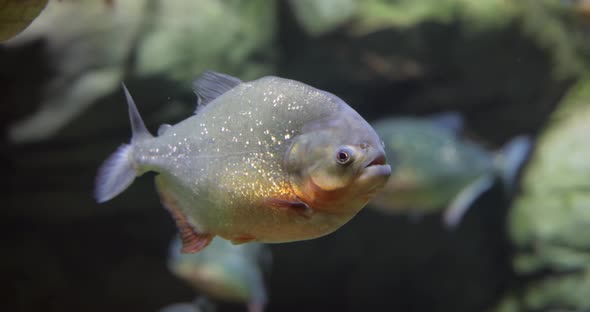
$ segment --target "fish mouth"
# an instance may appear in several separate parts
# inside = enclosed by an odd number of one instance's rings
[[[386,165],[386,159],[384,154],[381,154],[376,157],[364,167],[366,168],[371,166],[382,165]]]
[[[384,187],[388,180],[392,172],[392,169],[390,165],[386,163],[386,159],[384,154],[380,154],[368,163],[363,170],[357,182],[360,189],[364,190],[363,198],[369,200],[375,196]]]
[[[367,163],[367,164],[364,168],[362,175],[366,177],[381,177],[388,178],[391,174],[392,170],[390,165],[386,163],[386,159],[385,154],[381,153]]]

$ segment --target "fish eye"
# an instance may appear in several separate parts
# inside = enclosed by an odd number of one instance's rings
[[[345,165],[351,162],[353,158],[354,153],[351,148],[345,147],[341,147],[337,150],[336,155],[336,161],[340,164]]]

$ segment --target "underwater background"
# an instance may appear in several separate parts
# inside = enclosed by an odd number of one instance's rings
[[[198,0],[151,0],[99,1],[49,0],[39,15],[21,34],[0,43],[0,98],[2,185],[0,208],[2,311],[156,311],[175,302],[189,302],[200,294],[168,270],[169,245],[176,233],[173,221],[161,206],[151,178],[141,177],[120,197],[99,206],[92,195],[96,170],[113,149],[129,139],[130,130],[121,81],[131,90],[149,129],[154,133],[160,124],[180,122],[195,111],[196,98],[191,89],[192,81],[207,69],[232,75],[246,81],[270,74],[294,79],[338,95],[370,122],[386,117],[410,116],[425,118],[441,112],[455,112],[463,116],[463,136],[493,152],[518,135],[529,135],[535,144],[519,175],[517,191],[507,194],[499,183],[478,197],[457,227],[449,231],[441,222],[440,212],[421,216],[387,215],[367,207],[336,232],[314,240],[270,245],[273,265],[267,277],[268,311],[590,311],[590,82],[588,78],[590,42],[590,1],[532,0]],[[16,7],[6,0],[0,2],[0,28],[9,25],[10,17],[23,16],[27,5],[45,5],[43,1],[23,1]],[[246,311],[246,305],[212,300],[220,311]],[[395,156],[389,160],[395,172]]]

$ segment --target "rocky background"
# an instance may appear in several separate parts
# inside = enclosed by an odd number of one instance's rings
[[[189,85],[205,68],[227,73],[246,80],[269,74],[295,79],[339,95],[370,121],[385,115],[422,115],[452,110],[464,114],[468,135],[493,150],[520,133],[539,138],[522,178],[521,193],[506,199],[498,186],[480,198],[456,231],[446,231],[435,214],[415,223],[404,217],[386,217],[366,209],[336,233],[310,241],[272,245],[274,263],[269,282],[271,311],[590,311],[590,198],[587,194],[590,180],[590,83],[587,77],[590,40],[590,1],[534,0],[335,0],[308,1],[252,0],[154,0],[98,1],[52,0],[25,32],[0,45],[0,112],[2,180],[0,231],[3,242],[0,263],[2,311],[154,311],[173,302],[190,301],[196,294],[165,267],[168,245],[176,230],[171,219],[160,205],[150,176],[138,179],[131,188],[111,202],[98,206],[91,198],[95,171],[104,158],[129,137],[129,128],[120,81],[125,81],[152,132],[161,124],[185,119],[194,110],[195,98]],[[222,303],[217,311],[245,311],[244,306]]]

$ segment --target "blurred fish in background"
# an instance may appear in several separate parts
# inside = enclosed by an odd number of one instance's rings
[[[211,312],[215,310],[206,310],[202,308],[202,306],[201,301],[197,300],[194,301],[196,302],[186,303],[177,303],[166,306],[159,310],[157,311],[160,312]]]
[[[492,152],[462,136],[463,121],[460,114],[448,112],[427,118],[411,117],[398,117],[379,120],[372,123],[384,143],[386,154],[396,168],[385,187],[371,203],[370,207],[393,214],[405,214],[415,217],[444,210],[444,224],[449,227],[456,226],[468,209],[481,195],[492,187],[497,178],[501,180],[506,194],[510,196],[517,184],[518,172],[531,148],[531,139],[525,136],[517,137],[511,140],[499,151]]]
[[[49,1],[44,11],[27,29],[6,43],[6,47],[19,48],[38,41],[43,42],[47,57],[50,61],[50,69],[54,74],[41,90],[41,103],[36,113],[26,117],[10,125],[9,138],[14,142],[33,142],[52,137],[67,124],[82,113],[99,98],[108,94],[119,84],[124,76],[129,55],[133,52],[135,39],[141,32],[141,13],[144,9],[145,1],[118,1],[115,8],[105,1],[80,1],[64,0],[62,1]]]
[[[206,0],[197,2],[181,0],[167,1],[143,0],[115,1],[91,1],[61,0],[49,2],[41,15],[24,31],[4,45],[9,48],[17,49],[41,40],[52,74],[41,90],[41,102],[36,112],[10,125],[9,138],[14,142],[35,142],[54,136],[97,101],[113,92],[119,85],[125,75],[148,76],[163,75],[171,80],[188,86],[197,74],[208,68],[239,73],[244,77],[254,77],[267,72],[269,65],[263,61],[246,61],[254,53],[264,54],[271,53],[267,48],[273,33],[273,27],[258,27],[274,23],[272,13],[274,2],[258,1],[224,3],[216,0]],[[240,14],[242,10],[258,10],[255,18]],[[224,30],[214,34],[207,30],[211,27]],[[189,19],[194,22],[182,23]]]
[[[181,238],[177,237],[171,242],[168,260],[168,267],[172,273],[189,284],[198,294],[214,301],[229,301],[248,305],[248,312],[263,312],[268,300],[268,293],[265,281],[268,277],[272,264],[272,255],[270,249],[263,244],[253,243],[235,246],[230,242],[221,238],[215,238],[207,249],[197,254],[188,254],[180,252],[182,244]],[[184,304],[204,311],[211,310],[202,299],[196,299],[195,302]],[[169,311],[171,307],[159,311]]]

